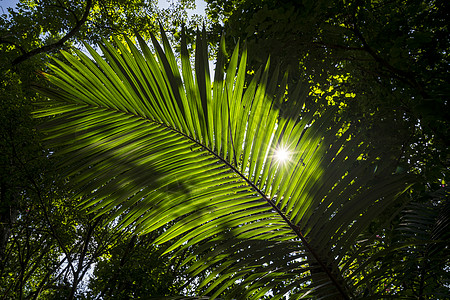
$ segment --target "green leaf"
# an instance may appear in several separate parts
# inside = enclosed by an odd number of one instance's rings
[[[235,48],[225,71],[224,39],[221,43],[214,80],[210,83],[205,31],[197,35],[195,68],[191,67],[186,41],[182,38],[180,75],[178,63],[163,32],[162,47],[152,35],[154,55],[142,38],[138,37],[140,50],[127,38],[125,44],[116,39],[114,45],[104,40],[101,46],[104,58],[88,47],[94,61],[79,51],[74,55],[64,53],[67,63],[57,61],[48,77],[54,88],[41,90],[50,100],[46,107],[35,111],[38,118],[51,116],[45,126],[48,143],[62,159],[62,165],[82,206],[99,216],[106,215],[122,229],[145,233],[172,224],[154,243],[172,242],[166,253],[190,252],[182,264],[191,264],[192,277],[205,271],[206,278],[201,286],[214,298],[226,293],[227,297],[246,295],[249,299],[258,299],[272,291],[276,300],[289,292],[297,298],[312,293],[320,297],[349,299],[356,283],[339,268],[345,264],[360,234],[405,188],[405,178],[381,167],[379,171],[373,172],[380,155],[365,156],[368,152],[377,153],[359,134],[357,128],[341,119],[336,110],[307,98],[307,90],[302,86],[286,89],[287,75],[279,82],[279,67],[270,73],[270,61],[256,72],[250,83],[245,84],[247,53],[245,47],[239,57],[239,45]],[[275,158],[276,151],[282,147],[288,151],[289,159],[283,162]]]

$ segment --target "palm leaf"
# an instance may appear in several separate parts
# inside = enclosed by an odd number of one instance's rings
[[[205,32],[198,34],[195,55],[195,68],[191,68],[186,42],[182,41],[180,71],[178,62],[162,30],[162,46],[152,37],[155,55],[139,36],[140,49],[126,37],[124,44],[116,38],[114,46],[105,40],[101,46],[103,58],[86,44],[93,60],[78,50],[74,56],[63,51],[66,62],[56,60],[47,77],[55,88],[40,88],[40,92],[53,99],[35,114],[41,117],[53,116],[45,124],[49,147],[54,147],[63,158],[62,166],[82,200],[81,205],[98,216],[106,215],[120,226],[143,234],[173,223],[155,242],[177,241],[167,251],[179,251],[191,247],[192,255],[185,260],[193,276],[206,271],[207,277],[201,286],[207,295],[217,297],[226,289],[229,297],[258,299],[269,292],[277,300],[287,293],[294,299],[311,293],[332,299],[352,297],[352,275],[343,275],[340,268],[348,259],[348,253],[365,227],[394,201],[395,197],[406,188],[404,178],[391,172],[388,162],[358,135],[358,129],[340,119],[334,108],[308,98],[308,90],[302,86],[286,89],[286,74],[280,84],[278,70],[269,73],[269,62],[255,73],[251,81],[245,85],[246,49],[240,54],[237,46],[224,69],[226,58],[222,39],[213,83],[209,77]],[[289,161],[278,161],[276,153],[281,148],[289,153]],[[202,260],[190,263],[195,255]]]
[[[402,212],[398,223],[391,232],[387,232],[387,236],[379,237],[377,243],[382,250],[368,259],[364,264],[371,264],[372,272],[367,274],[363,281],[357,283],[357,287],[366,282],[377,283],[385,289],[398,289],[396,295],[405,297],[413,295],[417,298],[439,299],[448,295],[449,287],[444,284],[448,279],[447,265],[450,255],[448,245],[450,241],[450,206],[448,199],[450,193],[448,187],[443,187],[439,190],[430,194],[433,198],[424,203],[417,202],[409,203]]]

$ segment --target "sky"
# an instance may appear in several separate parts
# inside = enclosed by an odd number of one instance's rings
[[[196,4],[196,9],[194,10],[188,10],[188,14],[196,14],[203,15],[205,14],[205,10],[206,4],[203,0],[195,0]],[[15,5],[20,1],[18,0],[0,0],[0,14],[7,13],[7,8],[10,7],[15,7]],[[173,0],[159,0],[159,6],[165,8],[163,7],[168,7]]]
[[[6,14],[7,12],[7,8],[10,7],[15,7],[15,5],[20,1],[18,0],[0,0],[0,14]]]
[[[196,9],[194,10],[187,10],[188,12],[188,14],[192,14],[205,15],[205,12],[206,4],[204,0],[195,0],[196,4]],[[160,7],[165,8],[169,6],[172,1],[170,0],[159,0],[159,3],[158,3]]]

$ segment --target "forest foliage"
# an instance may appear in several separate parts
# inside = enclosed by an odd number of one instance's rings
[[[207,0],[206,18],[187,16],[185,9],[192,6],[194,1],[180,1],[163,11],[152,1],[87,0],[79,1],[48,0],[44,1],[23,1],[0,20],[1,89],[0,260],[0,296],[6,299],[124,299],[146,297],[215,295],[239,299],[245,295],[258,299],[299,296],[312,287],[309,296],[350,298],[385,297],[421,299],[444,299],[449,293],[449,206],[448,202],[449,140],[448,78],[449,48],[447,1],[341,1]],[[125,82],[131,96],[144,87],[125,74],[138,74],[132,65],[141,50],[146,56],[138,64],[150,60],[150,51],[158,51],[161,23],[168,37],[153,68],[176,75],[177,59],[184,58],[179,77],[165,78],[168,93],[178,93],[172,111],[146,113],[128,104],[113,104],[146,119],[158,121],[190,138],[187,148],[169,132],[166,138],[180,147],[159,146],[161,161],[149,161],[133,168],[112,155],[102,164],[115,167],[108,172],[80,167],[99,164],[88,153],[73,155],[64,143],[78,140],[94,145],[95,136],[80,130],[75,108],[61,107],[59,112],[70,113],[51,122],[31,117],[37,103],[47,103],[48,116],[58,107],[49,105],[47,97],[66,102],[76,81],[102,65],[100,56],[92,66],[83,55],[89,47],[81,43],[105,45],[102,54],[117,77],[108,91]],[[129,180],[129,168],[136,188],[146,187],[149,199],[171,199],[174,208],[188,201],[200,205],[165,211],[164,217],[141,209],[137,215],[120,215],[107,204],[98,218],[79,202],[97,204],[100,196],[117,205],[118,200],[132,197],[112,192]],[[258,147],[274,142],[268,138],[274,133],[282,141],[289,141],[289,131],[304,138],[320,138],[323,148],[299,146],[308,156],[298,155],[291,163],[292,171],[273,171]],[[165,174],[174,168],[215,177],[216,183],[189,176],[174,181]],[[58,81],[47,81],[41,72],[72,77],[63,94],[49,88]],[[216,203],[230,203],[212,213],[196,186],[217,194]],[[213,57],[217,65],[211,92],[205,70]],[[285,100],[273,106],[254,96],[239,96],[240,86],[246,94]],[[206,166],[214,160],[228,168],[226,177]],[[61,130],[50,145],[43,124]],[[72,66],[60,65],[62,72],[48,66],[52,56]],[[196,29],[203,24],[207,28],[201,41],[195,44]],[[125,39],[135,40],[137,32],[143,39],[138,50]],[[193,160],[190,167],[177,164],[177,156]],[[123,56],[130,49],[136,52],[126,59],[113,53],[118,46]],[[98,113],[98,120],[115,121],[111,114]],[[140,149],[143,142],[132,135],[128,138]],[[251,187],[231,179],[238,173]],[[249,109],[256,102],[267,115]],[[265,138],[249,139],[248,130],[258,137],[266,130]],[[116,226],[119,221],[133,229],[124,231]],[[146,55],[144,49],[154,34],[153,44]],[[197,58],[191,69],[188,50]],[[270,187],[278,192],[280,199],[270,197]],[[124,125],[127,129],[142,124],[138,121]],[[326,210],[326,202],[342,209]],[[169,43],[176,50],[171,62]],[[156,97],[163,108],[168,99]],[[98,153],[115,148],[95,147]],[[101,99],[106,91],[90,94]],[[245,71],[238,64],[248,58]],[[240,101],[251,104],[238,110]],[[78,60],[90,68],[88,73],[81,66]],[[90,93],[73,94],[79,99]],[[277,230],[264,231],[269,224]],[[148,125],[149,134],[158,130]],[[196,230],[205,236],[196,239]],[[234,188],[235,197],[226,196]],[[140,212],[148,221],[140,222]],[[35,86],[48,94],[37,93]],[[342,223],[356,231],[345,230]],[[186,34],[182,40],[182,23]],[[142,185],[146,179],[154,183]]]

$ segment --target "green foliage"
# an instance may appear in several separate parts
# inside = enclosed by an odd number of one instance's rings
[[[89,279],[88,270],[94,267],[102,255],[117,243],[118,234],[100,220],[91,220],[84,212],[74,208],[73,195],[51,159],[53,153],[41,145],[36,129],[40,121],[32,118],[30,114],[33,104],[44,99],[30,87],[37,84],[44,86],[48,83],[38,73],[46,68],[47,55],[63,48],[70,52],[73,45],[85,41],[97,41],[114,33],[124,33],[132,36],[135,29],[144,34],[153,29],[157,14],[162,15],[153,1],[56,1],[48,0],[44,1],[22,1],[6,15],[0,17],[0,55],[2,63],[0,69],[0,170],[0,298],[11,299],[33,298],[46,299],[71,299],[89,297],[83,293]],[[184,15],[182,8],[190,3],[185,1],[165,11],[165,15],[180,19]],[[159,281],[160,289],[168,283]],[[161,265],[170,266],[169,262]]]
[[[391,247],[386,247],[387,251],[381,262],[380,269],[385,272],[384,279],[391,287],[402,286],[405,291],[405,295],[412,297],[421,297],[425,299],[444,299],[448,293],[448,281],[449,275],[448,264],[450,256],[448,245],[450,238],[449,202],[450,190],[445,187],[432,194],[432,199],[423,203],[412,203],[406,207],[399,221],[398,225],[393,228],[390,239]],[[392,248],[398,248],[394,252]]]
[[[64,53],[66,63],[56,59],[51,69],[54,74],[46,76],[56,88],[40,88],[41,93],[52,98],[36,115],[43,117],[52,116],[45,125],[47,145],[61,149],[54,154],[61,157],[66,176],[70,176],[74,191],[84,199],[82,205],[91,211],[137,233],[148,233],[174,222],[155,242],[159,244],[173,242],[165,252],[176,251],[179,255],[192,247],[182,265],[191,263],[188,271],[193,277],[204,273],[207,277],[198,288],[206,295],[259,299],[271,291],[275,300],[288,293],[294,298],[311,293],[331,299],[358,297],[354,279],[371,271],[362,268],[352,273],[344,272],[359,255],[350,253],[366,227],[379,215],[395,205],[395,198],[407,187],[404,175],[395,174],[395,165],[370,143],[364,141],[357,126],[342,119],[334,107],[308,95],[308,90],[301,86],[286,88],[287,76],[278,81],[279,69],[269,73],[269,63],[255,72],[252,81],[245,85],[247,50],[240,54],[236,46],[225,69],[226,56],[219,50],[213,83],[208,68],[205,32],[198,35],[195,50],[195,68],[191,67],[188,52],[184,41],[181,48],[181,70],[162,30],[163,47],[152,37],[155,55],[139,36],[140,51],[128,38],[124,44],[115,38],[115,46],[105,41],[100,45],[104,58],[87,46],[93,60],[80,51],[74,55]],[[278,156],[280,150],[288,151],[289,160],[283,161]],[[224,49],[224,39],[218,49]]]
[[[446,187],[449,175],[449,118],[448,99],[449,92],[447,80],[449,60],[448,1],[342,1],[338,0],[304,1],[247,0],[243,1],[207,0],[209,16],[216,27],[215,37],[224,31],[228,34],[228,49],[234,48],[234,41],[239,38],[247,40],[251,69],[255,67],[269,55],[279,61],[284,69],[289,67],[292,81],[312,82],[312,93],[319,92],[329,98],[330,104],[339,105],[343,118],[350,122],[359,124],[365,138],[386,155],[391,156],[392,163],[397,165],[397,171],[416,175],[416,184],[404,200],[434,205],[432,195]],[[434,288],[448,281],[448,255],[439,255],[432,268],[422,268],[423,274],[408,269],[408,279],[395,281],[396,289],[389,288],[396,295],[437,298],[442,296],[429,294]],[[381,231],[373,229],[382,224],[386,231],[383,241],[392,247],[392,255],[412,251],[407,247],[401,251],[394,243],[406,244],[412,242],[412,236],[405,240],[390,233],[399,221],[386,216],[376,219],[368,233],[382,236]],[[405,255],[400,262],[388,254],[384,265],[413,266],[419,265],[414,255]],[[389,285],[389,276],[403,278],[406,268],[387,269],[383,284]],[[415,283],[421,282],[425,275],[429,291],[418,288]],[[424,241],[417,238],[416,243],[433,244],[431,240]],[[423,223],[419,230],[428,230]],[[372,264],[376,270],[380,262]],[[372,251],[367,251],[367,256],[374,255]],[[374,244],[374,251],[381,249]],[[353,93],[354,97],[345,97]],[[448,201],[444,196],[443,202]],[[448,290],[448,283],[444,289]]]
[[[34,273],[44,273],[45,267],[49,262],[48,257],[43,257],[35,250],[41,248],[43,240],[35,236],[28,217],[38,205],[35,201],[35,188],[29,179],[38,179],[40,172],[46,165],[46,160],[42,159],[38,136],[35,129],[36,123],[31,117],[31,101],[36,101],[40,97],[26,88],[28,82],[37,78],[37,74],[30,72],[31,64],[25,64],[22,72],[14,72],[6,69],[4,65],[0,66],[0,71],[2,75],[0,83],[0,215],[0,276],[1,286],[0,293],[2,297],[6,294],[20,296],[21,290],[31,288],[24,283]],[[29,281],[33,285],[38,283]]]
[[[83,42],[88,42],[92,44],[98,42],[103,38],[108,38],[112,35],[126,35],[132,38],[137,31],[144,37],[149,37],[150,32],[157,33],[157,20],[163,20],[165,25],[175,36],[184,22],[190,28],[195,27],[202,22],[202,18],[198,16],[188,21],[185,9],[193,6],[193,0],[176,1],[168,9],[159,9],[155,0],[88,0],[78,1],[56,0],[33,1],[20,1],[14,9],[9,8],[9,16],[5,14],[0,17],[0,52],[9,67],[18,65],[36,55],[42,60],[46,60],[44,54],[55,53],[62,49],[69,50],[74,44],[79,46]]]
[[[189,291],[210,275],[196,293],[210,295],[225,284],[223,296],[237,297],[259,288],[260,299],[270,299],[289,290],[291,297],[302,294],[308,287],[321,286],[314,294],[327,296],[339,286],[361,298],[377,297],[444,298],[448,291],[448,188],[448,82],[448,1],[296,1],[248,0],[243,1],[209,0],[209,20],[187,18],[185,8],[193,5],[192,1],[176,1],[166,10],[157,9],[153,1],[60,1],[39,1],[22,1],[8,19],[4,14],[0,19],[0,88],[0,298],[84,299],[102,295],[171,295],[186,291],[179,281],[187,281]],[[197,24],[207,22],[207,41],[200,48],[219,41],[224,31],[228,42],[219,49],[232,53],[238,40],[246,40],[249,69],[238,82],[248,89],[252,79],[270,54],[273,61],[267,74],[273,74],[277,65],[281,75],[289,66],[288,91],[282,98],[288,102],[269,108],[278,114],[275,124],[297,118],[296,113],[286,117],[286,110],[300,114],[305,130],[300,142],[324,130],[324,143],[347,144],[340,151],[350,173],[329,171],[333,164],[326,165],[324,158],[313,168],[313,159],[297,160],[297,169],[310,168],[311,172],[303,171],[298,194],[289,174],[272,183],[296,195],[310,195],[310,188],[318,200],[329,185],[335,194],[352,200],[337,210],[339,199],[328,209],[322,205],[310,215],[312,229],[299,228],[325,264],[321,268],[297,237],[293,243],[261,240],[271,236],[266,227],[278,225],[266,220],[254,220],[241,229],[231,226],[245,219],[237,217],[232,205],[215,213],[202,223],[207,208],[183,216],[184,210],[174,212],[175,224],[189,218],[188,226],[199,225],[217,232],[204,241],[179,251],[176,238],[158,246],[151,243],[157,231],[138,237],[129,255],[124,255],[132,236],[114,231],[104,220],[115,218],[116,210],[105,211],[104,216],[94,220],[75,205],[79,195],[72,188],[83,180],[82,194],[95,188],[95,173],[77,172],[77,156],[68,170],[54,153],[65,153],[57,146],[50,150],[39,143],[35,128],[42,120],[32,120],[29,114],[32,104],[44,100],[31,89],[30,85],[48,86],[36,70],[47,70],[48,53],[61,58],[57,51],[63,49],[73,54],[73,46],[85,41],[93,43],[115,35],[124,42],[122,34],[132,38],[137,30],[145,39],[156,33],[156,19],[164,25],[169,40],[181,41],[180,26],[185,22],[186,48],[195,50],[194,37]],[[267,166],[249,163],[245,168],[244,154],[234,157],[236,133],[227,136],[228,124],[240,116],[223,117],[235,107],[225,105],[234,96],[228,93],[236,84],[230,71],[223,87],[224,94],[220,113],[201,117],[207,126],[195,118],[205,103],[196,101],[191,117],[195,141],[200,141],[199,148],[189,148],[193,157],[216,153],[215,158],[234,166],[271,197],[290,219],[288,206],[293,203],[267,191],[256,171]],[[363,175],[372,174],[377,178],[366,187],[369,194],[383,169],[400,174],[416,174],[417,184],[383,213],[367,216],[365,226],[360,220],[347,231],[327,223],[344,219],[338,215],[357,204]],[[123,221],[140,204],[141,196],[155,185],[163,200],[176,198],[174,205],[195,196],[199,182],[212,173],[200,172],[187,177],[165,175],[172,167],[160,172],[162,156],[150,157],[151,168],[137,168],[133,163],[115,170],[122,180],[105,181],[111,190],[129,191],[127,169],[143,174],[145,180],[132,180],[132,185],[148,187],[126,200],[139,201],[124,208]],[[192,77],[193,84],[180,87],[177,77],[166,79],[169,91],[177,89],[189,99],[204,93],[197,89],[197,77]],[[207,207],[231,203],[232,193],[228,182],[219,187],[222,199]],[[247,155],[250,160],[255,147],[268,141],[248,138],[245,129],[242,139],[251,147]],[[158,254],[172,246],[179,255],[173,260],[155,258]],[[121,152],[118,160],[113,159],[99,178],[107,180],[106,170],[123,162],[129,153]],[[336,278],[337,284],[319,285],[326,268]],[[232,60],[222,57],[219,71],[233,63],[238,70],[239,53]],[[194,244],[201,239],[200,229],[197,236],[188,230],[180,234]],[[295,95],[294,88],[301,80],[311,85],[300,90],[307,98]],[[285,83],[283,76],[269,76],[268,82],[278,81],[280,96]],[[188,269],[199,275],[188,278],[179,273]],[[293,167],[294,163],[283,164],[272,159],[277,168]],[[317,226],[322,211],[330,220]],[[176,46],[176,52],[177,62],[185,46]],[[214,100],[221,92],[218,83],[212,93]],[[130,152],[130,157],[139,157],[140,148]],[[312,201],[305,208],[306,216],[316,202]],[[351,176],[359,178],[343,190]],[[221,142],[217,142],[216,128],[221,128]],[[345,170],[344,164],[335,161],[334,167]],[[337,130],[340,139],[333,140],[332,130]],[[178,75],[186,83],[189,72]],[[292,109],[292,99],[303,99]],[[402,203],[411,199],[413,203],[402,209]],[[337,253],[340,261],[327,261]],[[186,116],[183,105],[179,105],[181,116]],[[167,231],[167,225],[161,225],[159,233]],[[127,82],[134,76],[128,75],[120,80]],[[184,265],[178,264],[186,256],[190,257]],[[320,125],[321,116],[331,118]],[[262,136],[257,125],[254,136]],[[296,228],[289,227],[286,231],[295,234]],[[196,68],[206,65],[204,57]],[[265,285],[273,291],[263,294]],[[244,208],[241,213],[251,212],[253,208]],[[95,276],[89,277],[89,269],[94,270]],[[73,176],[65,177],[67,171],[73,171]],[[184,59],[185,71],[191,68]],[[356,172],[364,164],[366,171]],[[114,72],[124,72],[117,65]],[[323,243],[316,249],[313,243]]]
[[[177,262],[173,262],[166,256],[161,256],[165,249],[156,246],[152,243],[158,232],[154,232],[148,235],[123,237],[114,245],[108,245],[108,251],[99,260],[95,267],[92,280],[90,281],[89,286],[92,291],[93,297],[120,299],[141,298],[145,298],[149,296],[156,298],[161,298],[165,296],[176,296],[182,287],[188,290],[187,278],[183,277],[180,268],[181,259]]]
[[[436,187],[439,180],[448,181],[449,160],[448,143],[450,139],[449,133],[448,84],[445,79],[448,75],[450,36],[448,32],[448,1],[343,1],[339,0],[299,1],[248,0],[244,1],[208,0],[209,17],[216,26],[216,37],[224,30],[228,35],[230,50],[237,38],[246,39],[248,45],[251,68],[255,68],[270,55],[281,63],[283,69],[290,67],[291,79],[320,85],[323,91],[331,87],[340,94],[355,93],[355,98],[336,96],[333,101],[346,104],[345,115],[348,120],[359,121],[373,132],[377,132],[377,137],[386,148],[386,152],[400,150],[404,152],[397,158],[405,170],[415,172],[423,178],[423,187],[430,183]],[[339,83],[332,79],[336,76],[348,77],[345,81]]]

